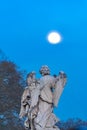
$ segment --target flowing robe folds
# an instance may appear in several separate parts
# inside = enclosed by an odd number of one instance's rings
[[[23,95],[22,98],[22,106],[24,106],[21,110],[23,110],[26,112],[27,105],[26,108],[25,106],[25,104],[26,106],[28,101],[29,106],[29,111],[27,111],[28,113],[28,120],[26,121],[30,121],[28,123],[28,127],[30,123],[30,130],[59,130],[59,128],[55,125],[58,121],[58,119],[53,113],[53,108],[57,106],[58,102],[64,88],[66,81],[66,76],[64,72],[60,72],[59,75],[60,76],[54,77],[49,75],[45,75],[38,80],[40,81],[35,84],[33,84],[33,81],[30,87],[25,90]],[[23,116],[25,113],[23,115],[22,111],[21,111],[20,115]],[[27,97],[28,97],[30,96],[30,99],[27,101]],[[30,93],[30,95],[28,94]]]
[[[51,89],[55,88],[55,83],[56,81],[54,77],[49,75],[45,75],[47,76],[43,76],[40,80],[40,88],[41,90],[39,98],[38,108],[38,112],[37,116],[34,121],[35,123],[36,130],[46,130],[44,129],[52,130],[50,129],[58,130],[58,128],[56,128],[55,123],[58,121],[58,120],[54,114],[52,113],[53,109],[53,92],[52,92],[53,90]],[[53,128],[54,126],[55,128]]]

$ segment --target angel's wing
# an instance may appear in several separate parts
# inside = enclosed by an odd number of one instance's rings
[[[56,82],[55,89],[53,95],[53,103],[55,107],[57,107],[60,97],[64,89],[64,86],[66,82],[66,77],[62,77],[62,79],[60,74],[57,78],[58,78],[58,81]]]
[[[30,107],[32,108],[36,106],[38,102],[40,93],[40,89],[36,87],[32,92],[31,95],[31,103]]]
[[[21,106],[19,116],[21,118],[25,116],[28,109],[28,104],[27,106],[28,100],[27,99],[30,95],[29,96],[29,91],[28,87],[26,87],[22,95],[21,100]]]
[[[27,102],[27,98],[31,96],[30,95],[29,89],[30,88],[26,87],[22,95],[21,102],[22,105],[26,105]]]

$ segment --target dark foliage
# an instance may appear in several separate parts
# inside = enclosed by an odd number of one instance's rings
[[[80,127],[82,126],[86,128],[87,130],[87,121],[84,121],[78,118],[76,119],[68,119],[66,122],[62,121],[58,122],[57,125],[57,127],[58,125],[60,129],[63,130],[81,130]]]
[[[4,55],[1,50],[0,52],[1,57],[0,62],[0,130],[2,129],[3,130],[21,130],[19,129],[23,130],[24,129],[23,126],[23,122],[19,120],[19,114],[20,106],[21,96],[23,92],[23,87],[25,86],[24,75],[24,71],[20,71],[20,70],[17,66],[16,64],[11,61],[9,61],[3,57],[6,57],[2,55]]]

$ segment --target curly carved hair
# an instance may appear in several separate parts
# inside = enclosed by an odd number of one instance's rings
[[[48,66],[47,65],[43,65],[40,70],[39,69],[40,74],[45,75],[49,75],[50,74],[50,70]]]

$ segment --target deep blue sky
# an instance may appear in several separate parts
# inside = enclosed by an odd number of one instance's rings
[[[58,109],[55,110],[56,115],[63,120],[65,120],[69,118],[73,118],[78,117],[87,120],[87,0],[43,0],[45,1],[37,0],[4,0],[0,1],[0,49],[2,49],[10,59],[14,61],[15,63],[23,69],[25,69],[28,71],[35,70],[38,74],[38,71],[41,66],[41,65],[46,64],[50,67],[51,71],[51,74],[58,74],[59,70],[63,70],[67,73],[68,79],[67,84],[63,93],[61,97]],[[59,31],[63,38],[63,39],[61,43],[56,45],[49,44],[46,38],[47,34],[53,30]]]

